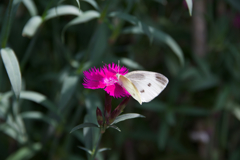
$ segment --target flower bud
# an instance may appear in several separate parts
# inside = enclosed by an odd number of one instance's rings
[[[130,97],[128,97],[124,99],[115,109],[111,114],[111,118],[110,116],[108,123],[107,121],[107,125],[110,125],[115,119],[123,110],[130,99]]]
[[[103,124],[103,118],[101,110],[97,107],[96,111],[97,121],[100,126],[104,125]]]

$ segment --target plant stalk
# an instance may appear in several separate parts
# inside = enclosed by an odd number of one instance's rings
[[[5,48],[8,40],[10,28],[11,28],[10,24],[11,20],[13,4],[13,0],[10,0],[9,3],[6,17],[5,18],[5,22],[4,20],[5,24],[3,26],[1,33],[2,34],[1,39],[1,48]]]
[[[97,142],[93,150],[92,157],[91,155],[91,160],[94,160],[98,151],[99,146],[101,139],[102,135],[101,130],[99,136],[99,137]]]
[[[0,41],[1,44],[0,45],[1,47],[0,48],[5,48],[8,40],[9,35],[9,31],[11,27],[10,28],[11,16],[13,5],[13,0],[10,0],[9,3],[6,18],[5,16],[4,25],[2,27]],[[0,62],[0,91],[4,90],[3,89],[2,85],[3,81],[2,79],[3,75],[3,64],[1,60]]]

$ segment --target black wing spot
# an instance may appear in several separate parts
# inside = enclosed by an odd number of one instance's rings
[[[148,83],[148,86],[151,87],[151,83]]]
[[[137,80],[144,80],[145,78],[145,76],[143,74],[139,73],[136,73],[132,74],[125,76],[130,79]]]
[[[142,90],[139,92],[143,93],[146,91]]]
[[[158,74],[156,74],[156,80],[162,84],[165,85],[167,84],[167,78],[162,75]]]

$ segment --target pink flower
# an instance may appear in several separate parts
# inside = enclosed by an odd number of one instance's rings
[[[112,65],[110,64],[103,66],[103,68],[98,69],[94,67],[94,68],[89,69],[89,71],[85,71],[83,72],[84,76],[84,82],[83,84],[84,88],[95,89],[104,88],[105,91],[111,96],[118,98],[119,98],[131,95],[124,89],[118,83],[117,73],[121,75],[124,75],[129,72],[127,68],[123,66],[118,68],[118,65],[112,63]]]

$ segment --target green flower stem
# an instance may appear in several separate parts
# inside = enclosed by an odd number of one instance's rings
[[[11,28],[10,24],[11,20],[13,4],[13,0],[10,0],[9,3],[6,17],[5,18],[4,24],[1,32],[2,36],[1,37],[1,48],[5,48],[8,40],[10,28]]]
[[[29,44],[27,49],[21,62],[20,65],[22,73],[23,73],[23,72],[25,68],[25,66],[32,52],[34,46],[35,46],[40,30],[40,28],[38,28],[38,30],[33,38],[31,39],[30,44]]]
[[[91,160],[94,160],[98,151],[99,146],[101,139],[102,135],[101,130],[99,136],[99,137],[97,142],[94,148],[92,153]]]
[[[6,24],[3,24],[1,32],[1,38],[0,36],[1,45],[0,43],[1,47],[0,48],[5,48],[8,40],[10,27],[11,17],[11,15],[12,11],[11,13],[13,6],[13,0],[10,0],[9,3],[7,14],[7,16],[5,18],[4,23]],[[2,76],[3,74],[3,64],[1,60],[0,61],[0,91],[2,91],[3,87],[2,88],[3,84]]]
[[[108,0],[108,1],[104,9],[101,13],[101,15],[99,19],[99,22],[102,22],[106,19],[108,8],[111,2],[111,0]]]
[[[0,92],[3,92],[3,77],[2,79],[3,75],[3,63],[1,59],[0,61]]]

